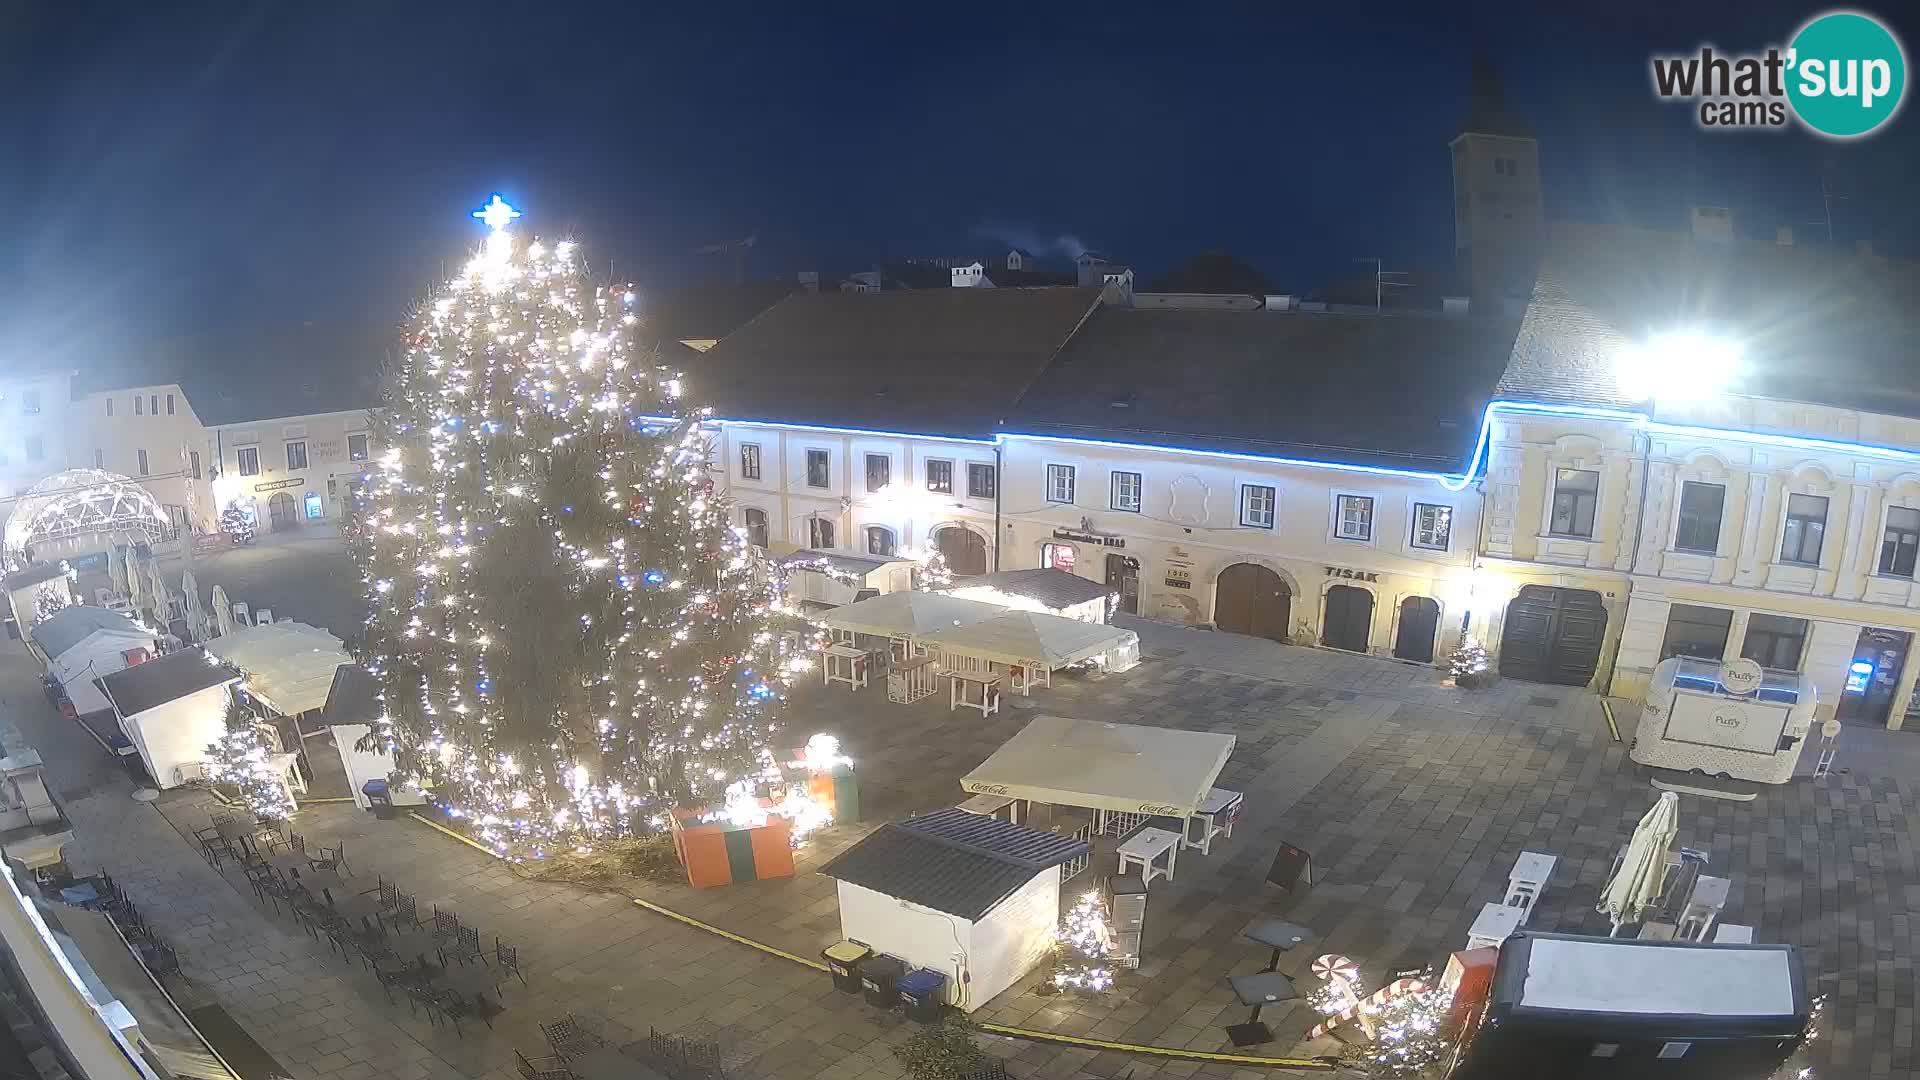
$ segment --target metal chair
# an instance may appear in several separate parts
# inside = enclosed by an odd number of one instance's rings
[[[352,875],[344,854],[344,841],[331,848],[323,846],[318,849],[318,856],[310,857],[310,864],[317,870],[334,870],[344,878]]]
[[[481,943],[477,928],[469,926],[457,926],[455,940],[449,945],[443,948],[443,956],[458,960],[464,965],[476,959],[485,966],[486,960],[485,950]]]
[[[519,978],[525,987],[527,983],[518,961],[517,947],[505,946],[497,936],[494,953],[496,966],[502,979],[509,973]]]
[[[397,931],[403,924],[415,928],[419,927],[416,898],[411,894],[398,894],[398,900],[392,910],[381,913],[380,918],[383,922],[390,921]]]
[[[450,911],[444,911],[435,904],[433,914],[433,923],[432,936],[444,946],[457,938],[461,927],[456,914]]]
[[[523,1080],[577,1080],[577,1074],[565,1066],[564,1061],[557,1057],[546,1057],[539,1059],[539,1065],[516,1050],[516,1063],[518,1071]]]
[[[539,1026],[556,1055],[565,1060],[605,1046],[604,1038],[580,1026],[573,1014],[569,1013],[557,1021],[541,1022]]]
[[[380,896],[379,905],[382,911],[390,911],[398,906],[400,895],[394,883],[379,879],[378,884],[378,889]]]

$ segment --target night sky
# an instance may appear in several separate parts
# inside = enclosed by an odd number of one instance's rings
[[[1263,4],[1198,13],[1177,5],[945,5],[946,18],[907,18],[923,5],[456,5],[0,4],[0,364],[128,365],[172,337],[303,323],[388,323],[478,236],[466,212],[496,189],[525,210],[524,228],[583,239],[595,263],[653,289],[731,273],[731,262],[692,257],[693,247],[756,234],[752,274],[843,273],[910,256],[992,256],[1014,238],[1058,252],[1081,243],[1138,266],[1143,281],[1202,250],[1227,248],[1296,293],[1356,270],[1355,256],[1384,256],[1389,268],[1445,264],[1452,256],[1447,142],[1466,115],[1470,58],[1480,48],[1500,67],[1510,106],[1540,133],[1549,216],[1680,229],[1692,201],[1734,206],[1744,233],[1770,237],[1778,224],[1821,235],[1821,176],[1838,192],[1834,231],[1843,244],[1868,238],[1883,252],[1920,256],[1920,118],[1910,103],[1889,132],[1848,145],[1783,133],[1701,133],[1686,106],[1655,103],[1646,73],[1648,52],[1781,44],[1818,5],[1610,3],[1607,15],[1547,14],[1540,4]],[[1900,27],[1913,60],[1920,19]],[[1865,9],[1900,21],[1893,4]]]

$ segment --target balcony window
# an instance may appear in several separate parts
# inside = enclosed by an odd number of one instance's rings
[[[1888,510],[1877,570],[1878,574],[1907,578],[1913,578],[1916,565],[1916,551],[1920,549],[1920,509],[1893,507]]]
[[[1682,485],[1678,524],[1674,545],[1677,550],[1705,554],[1714,554],[1718,548],[1725,497],[1724,485],[1689,481]]]
[[[1815,566],[1819,564],[1823,542],[1828,503],[1827,497],[1791,493],[1788,499],[1787,517],[1784,523],[1780,562]]]
[[[1591,540],[1593,536],[1599,478],[1599,471],[1562,468],[1556,470],[1555,483],[1548,531],[1553,535]]]

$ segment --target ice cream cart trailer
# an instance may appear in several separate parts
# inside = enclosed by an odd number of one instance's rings
[[[1689,657],[1673,657],[1656,666],[1631,751],[1632,759],[1640,764],[1763,783],[1780,784],[1788,782],[1812,721],[1817,695],[1811,680],[1801,673],[1764,670],[1752,660],[1740,659],[1723,664]]]

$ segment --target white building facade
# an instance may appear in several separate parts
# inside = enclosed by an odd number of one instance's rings
[[[219,463],[219,477],[212,483],[215,501],[222,510],[233,504],[252,510],[261,531],[283,532],[340,522],[347,514],[373,454],[370,414],[365,408],[222,424],[210,428],[213,459]]]
[[[139,481],[165,509],[176,528],[208,533],[217,530],[217,515],[210,481],[206,477],[208,433],[179,384],[157,384],[90,392],[73,401],[74,422],[68,426],[68,459],[80,466],[106,470]]]
[[[67,435],[72,374],[66,371],[42,371],[0,377],[0,521],[9,515],[13,498],[47,476],[67,468]]]

